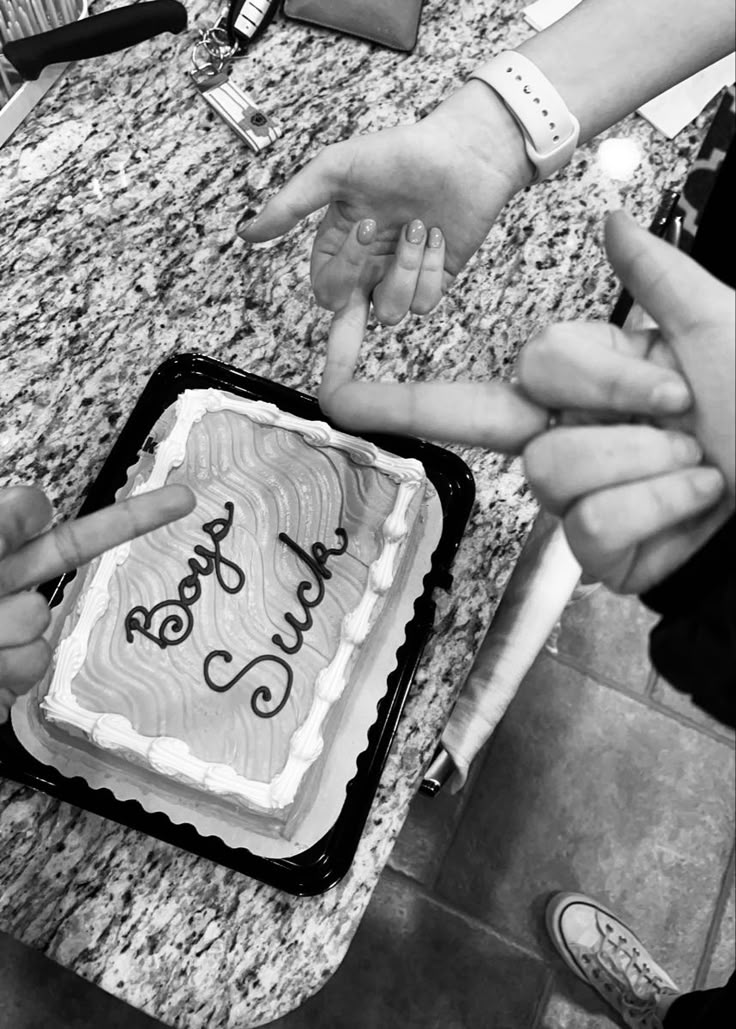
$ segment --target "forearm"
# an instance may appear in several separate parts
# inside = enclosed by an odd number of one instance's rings
[[[667,89],[734,50],[734,0],[613,0],[583,0],[570,13],[551,26],[528,39],[517,49],[540,69],[555,87],[581,125],[580,141],[585,142]]]
[[[572,11],[550,27],[530,37],[516,49],[535,64],[561,95],[570,111],[580,121],[580,143],[588,141],[676,83],[733,51],[735,41],[734,0],[584,0]],[[532,181],[534,173],[519,127],[499,96],[488,84],[472,78],[436,109],[464,134],[485,163],[504,175],[509,184],[508,199]]]

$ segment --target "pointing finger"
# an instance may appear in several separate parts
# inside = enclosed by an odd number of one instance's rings
[[[268,201],[260,213],[242,225],[238,225],[237,232],[246,242],[255,243],[263,242],[282,236],[310,214],[338,198],[337,191],[347,168],[347,143],[336,143],[322,151],[300,171],[276,194]]]
[[[182,485],[171,485],[135,496],[81,518],[64,522],[47,532],[26,543],[0,561],[0,595],[18,592],[83,565],[109,549],[184,516],[194,509],[195,501],[192,491]]]
[[[370,303],[368,297],[360,291],[356,289],[347,305],[333,316],[330,328],[327,347],[327,356],[320,389],[320,403],[324,411],[332,417],[332,397],[337,390],[352,379],[364,337]]]
[[[484,446],[504,453],[518,453],[531,438],[544,431],[549,413],[531,402],[509,384],[496,382],[482,383],[370,383],[349,381],[333,391],[329,399],[329,414],[338,423],[356,431],[371,431],[413,435],[446,442]]]

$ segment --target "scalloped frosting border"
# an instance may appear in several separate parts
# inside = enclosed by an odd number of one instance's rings
[[[351,660],[368,635],[371,616],[380,599],[392,586],[402,548],[410,530],[407,521],[408,509],[417,490],[427,481],[421,462],[391,455],[368,442],[338,431],[323,422],[304,420],[264,401],[251,401],[212,388],[184,391],[176,402],[176,420],[168,436],[158,444],[150,476],[131,490],[133,496],[163,486],[171,469],[183,463],[191,427],[207,413],[228,410],[248,417],[253,422],[298,432],[310,446],[342,449],[354,462],[380,470],[398,484],[395,506],[382,525],[383,548],[369,568],[366,587],[357,607],[343,618],[340,637],[334,658],[317,674],[314,698],[306,719],[293,733],[286,765],[269,783],[248,779],[226,764],[206,762],[192,754],[186,741],[171,737],[148,737],[137,732],[125,715],[93,712],[81,706],[72,691],[72,682],[84,663],[92,630],[108,607],[110,582],[116,570],[129,557],[130,541],[105,553],[79,601],[79,616],[72,632],[56,647],[54,674],[40,708],[49,720],[89,739],[98,748],[110,751],[183,784],[274,811],[293,802],[303,777],[323,750],[322,726],[332,705],[339,699],[346,685]]]

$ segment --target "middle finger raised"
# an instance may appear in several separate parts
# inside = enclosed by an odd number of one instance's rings
[[[370,302],[362,292],[355,290],[345,307],[333,316],[330,327],[327,346],[327,354],[319,394],[321,407],[328,413],[332,394],[351,380],[358,361],[364,337]]]

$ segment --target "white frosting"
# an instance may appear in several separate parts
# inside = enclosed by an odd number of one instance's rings
[[[398,484],[394,508],[382,525],[383,547],[369,569],[365,590],[356,608],[344,617],[335,656],[317,676],[312,704],[305,720],[293,734],[286,764],[270,783],[248,779],[226,765],[204,761],[192,754],[187,743],[177,738],[144,736],[138,732],[122,714],[92,712],[82,707],[73,693],[73,680],[84,663],[92,629],[108,607],[110,582],[117,568],[129,556],[130,542],[104,553],[92,579],[80,597],[77,624],[56,649],[54,674],[41,706],[47,718],[77,735],[81,734],[101,749],[114,752],[163,776],[208,792],[276,810],[291,803],[308,768],[320,756],[323,746],[322,728],[330,708],[342,695],[354,655],[368,635],[374,609],[394,580],[402,546],[408,534],[407,514],[414,494],[426,481],[421,463],[389,454],[370,443],[335,430],[323,422],[305,420],[282,411],[272,404],[244,399],[216,389],[184,391],[177,401],[175,422],[169,435],[157,445],[152,471],[147,480],[134,484],[133,495],[163,486],[171,469],[183,462],[191,427],[209,411],[231,410],[256,422],[299,433],[310,446],[336,448],[346,452],[354,462],[380,470]]]

